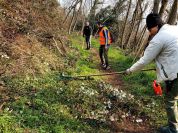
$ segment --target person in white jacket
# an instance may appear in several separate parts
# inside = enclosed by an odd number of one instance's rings
[[[168,120],[168,126],[166,127],[162,127],[158,130],[162,133],[178,133],[178,110],[177,106],[178,94],[178,77],[177,79],[178,71],[178,26],[174,25],[172,25],[164,24],[159,15],[154,13],[151,13],[147,16],[146,21],[147,28],[149,31],[151,36],[153,36],[152,40],[149,43],[149,44],[145,50],[143,57],[142,57],[134,64],[124,72],[127,74],[130,74],[137,71],[142,69],[144,66],[148,64],[154,60],[156,64],[157,81],[159,82],[164,81],[166,85],[165,102]]]

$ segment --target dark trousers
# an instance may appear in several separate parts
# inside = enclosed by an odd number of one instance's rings
[[[170,129],[174,130],[178,130],[178,109],[177,105],[178,97],[178,78],[177,78],[172,81],[165,81],[166,87],[165,101],[166,109],[168,120],[168,124]]]
[[[85,40],[87,45],[87,49],[90,49],[91,45],[91,40],[90,42],[91,36],[85,36]]]
[[[107,50],[106,48],[105,50],[105,45],[100,45],[99,51],[99,55],[100,57],[101,63],[106,65],[106,68],[109,64],[108,59],[108,55],[109,45],[108,46]]]

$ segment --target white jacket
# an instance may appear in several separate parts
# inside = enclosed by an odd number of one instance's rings
[[[178,26],[176,26],[165,24],[153,38],[150,42],[144,53],[144,56],[142,57],[132,66],[128,69],[132,72],[134,72],[141,69],[150,62],[155,59],[156,64],[157,68],[156,67],[157,73],[157,78],[158,82],[169,80],[173,80],[173,79],[177,78],[178,68]]]

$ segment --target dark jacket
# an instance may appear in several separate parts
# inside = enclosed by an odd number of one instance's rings
[[[92,30],[91,26],[85,26],[83,30],[83,36],[90,36],[92,34]]]

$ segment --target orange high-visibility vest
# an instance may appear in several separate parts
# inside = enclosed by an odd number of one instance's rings
[[[111,40],[111,36],[110,33],[107,27],[103,27],[99,33],[99,41],[100,41],[100,45],[111,44],[111,42],[112,40]],[[104,33],[103,33],[104,30],[106,30],[107,32],[108,39],[106,40],[106,37],[104,36]],[[107,42],[106,42],[107,41]]]

